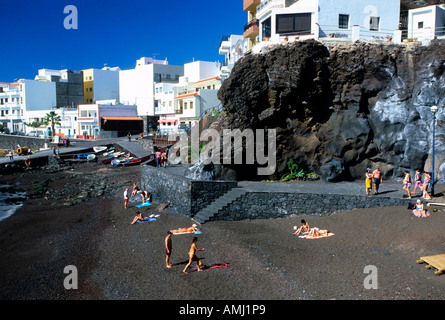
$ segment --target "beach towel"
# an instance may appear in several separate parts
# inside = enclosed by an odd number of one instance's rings
[[[146,218],[143,220],[139,220],[136,222],[141,223],[148,222],[157,221],[157,219],[155,218]]]
[[[136,205],[137,209],[138,208],[149,206],[152,204],[147,200],[145,203]]]
[[[199,230],[195,231],[181,231],[177,230],[179,231],[169,230],[173,233],[172,234],[176,235],[187,234],[198,234],[196,235],[202,234],[202,231]]]
[[[217,264],[209,266],[201,265],[200,266],[201,269],[208,269],[223,268],[227,268],[228,266],[228,264],[227,263],[223,263],[221,264]],[[193,269],[197,269],[197,267],[195,266],[192,267]]]

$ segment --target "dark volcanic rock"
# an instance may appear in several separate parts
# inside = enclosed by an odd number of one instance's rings
[[[436,171],[442,180],[445,174],[444,114],[443,109],[445,81],[445,43],[433,42],[428,48],[417,45],[402,46],[383,44],[373,44],[358,42],[354,44],[331,44],[329,48],[318,42],[310,40],[276,46],[266,54],[249,54],[235,65],[229,78],[225,80],[217,95],[224,107],[225,121],[229,129],[277,129],[277,169],[272,178],[278,178],[287,171],[286,163],[291,157],[300,167],[311,169],[328,181],[362,178],[366,168],[380,166],[386,177],[399,177],[405,169],[431,171],[432,123],[431,105],[437,105],[441,108],[437,115],[436,138]],[[227,166],[237,171],[238,178],[252,178],[256,173],[256,169],[248,166]]]

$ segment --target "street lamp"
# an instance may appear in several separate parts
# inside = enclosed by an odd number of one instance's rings
[[[434,175],[435,171],[435,128],[436,118],[436,114],[438,110],[438,107],[434,105],[430,108],[433,115],[433,131],[432,150],[432,165],[431,184],[431,196],[434,196],[434,187],[435,179]]]

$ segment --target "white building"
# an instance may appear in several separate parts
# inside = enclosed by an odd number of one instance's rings
[[[408,11],[408,38],[412,39],[416,39],[420,41],[427,41],[440,38],[445,38],[445,5],[433,5],[416,9],[412,9]]]
[[[229,77],[231,71],[236,61],[243,57],[245,52],[249,51],[248,44],[248,39],[246,39],[241,35],[232,35],[228,36],[224,36],[221,41],[219,49],[219,54],[225,56],[224,61],[221,67],[221,79],[224,80]]]
[[[25,122],[28,123],[34,122],[35,116],[32,114],[36,112],[41,113],[45,112],[45,114],[56,107],[56,84],[53,82],[42,81],[23,79],[19,79],[17,83],[2,83],[0,86],[0,122],[4,127],[8,127],[10,131],[21,131],[26,133],[34,129],[25,125]]]
[[[156,60],[148,58],[142,58],[137,61],[136,67],[133,69],[119,71],[119,90],[120,102],[127,105],[136,105],[138,115],[143,116],[154,116],[154,106],[155,84],[162,82],[178,82],[180,76],[184,76],[184,67],[182,66],[168,65],[167,60]]]
[[[119,100],[119,75],[120,67],[115,67],[111,68],[109,67],[105,67],[101,69],[94,69],[94,68],[82,70],[83,72],[84,94],[84,104],[93,103],[97,103],[101,100],[109,100],[113,99],[117,101]]]
[[[330,38],[356,40],[360,39],[369,40],[379,40],[386,41],[387,37],[393,37],[394,31],[398,29],[400,14],[400,0],[389,1],[385,0],[357,0],[353,1],[347,0],[301,0],[297,1],[281,0],[263,0],[256,8],[255,17],[259,23],[259,33],[257,41],[269,40],[276,43],[283,42],[286,38],[290,41],[298,40]]]
[[[221,85],[220,66],[218,62],[195,61],[184,65],[184,76],[179,78],[179,82],[173,85],[169,84],[156,84],[156,106],[155,113],[160,116],[159,123],[159,128],[162,133],[173,133],[177,132],[182,128],[191,126],[202,118],[206,111],[209,112],[220,106],[220,102],[217,98],[217,92]]]

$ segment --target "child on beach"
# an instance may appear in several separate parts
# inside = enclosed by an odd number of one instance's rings
[[[410,189],[409,189],[411,185],[411,178],[409,172],[406,170],[404,171],[405,175],[403,182],[403,188],[406,192],[407,190],[408,198],[411,199],[411,196]]]
[[[169,261],[171,255],[172,249],[172,242],[171,237],[172,233],[169,231],[167,231],[167,235],[165,239],[166,258],[166,266],[167,268],[171,268],[172,266]]]
[[[424,189],[422,187],[422,183],[420,170],[416,170],[416,173],[414,177],[414,181],[415,187],[413,192],[410,193],[415,195],[416,193],[417,188],[421,189],[420,190]]]
[[[413,211],[413,214],[418,217],[423,217],[425,218],[429,216],[430,215],[428,211],[426,209],[425,211],[424,205],[419,198],[416,203],[415,208]]]
[[[366,179],[365,180],[366,192],[367,196],[370,196],[371,191],[372,187],[372,180],[373,176],[370,169],[368,167],[365,175]]]
[[[194,237],[192,241],[191,247],[189,253],[189,261],[187,265],[185,267],[183,271],[185,274],[189,274],[186,271],[193,261],[196,261],[197,265],[197,271],[202,271],[199,264],[199,259],[196,255],[196,251],[205,251],[205,249],[204,248],[200,249],[197,248],[196,243],[198,239],[196,238],[198,237]]]
[[[124,192],[124,208],[127,209],[127,204],[129,199],[128,194],[128,188],[126,188]]]
[[[425,176],[423,186],[423,197],[428,200],[431,200],[431,196],[429,194],[427,190],[429,185],[431,184],[431,176],[426,172],[425,171],[424,176]]]

